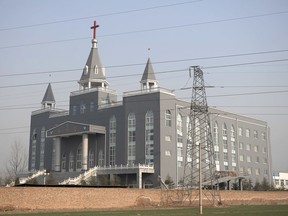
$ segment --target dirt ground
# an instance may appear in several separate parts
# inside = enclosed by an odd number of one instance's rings
[[[72,188],[42,187],[20,187],[4,188],[4,187],[0,189],[0,212],[9,211],[37,211],[41,210],[48,211],[77,210],[102,209],[129,209],[132,207],[152,207],[165,207],[165,203],[162,198],[168,194],[162,190],[142,189],[127,189],[105,188]],[[244,191],[220,191],[223,205],[288,205],[288,191],[266,192]],[[170,202],[168,207],[179,206],[179,202],[175,202],[175,194],[174,191],[172,195],[168,195]],[[177,194],[177,199],[180,197]]]

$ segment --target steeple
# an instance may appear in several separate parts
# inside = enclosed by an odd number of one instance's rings
[[[80,81],[78,81],[80,88],[81,89],[87,89],[101,87],[106,88],[108,87],[108,83],[106,80],[105,73],[105,69],[102,65],[99,55],[97,45],[96,33],[96,29],[100,26],[96,24],[96,21],[94,21],[94,25],[90,28],[93,29],[93,32],[92,47],[88,58],[85,66],[83,70],[82,77],[81,75]]]
[[[158,87],[158,83],[156,79],[154,71],[149,57],[144,71],[142,78],[140,82],[141,84],[141,90],[151,90],[152,88],[156,88]]]
[[[56,104],[54,96],[52,89],[50,82],[46,90],[45,94],[41,103],[42,104],[42,108],[47,109],[54,109]]]

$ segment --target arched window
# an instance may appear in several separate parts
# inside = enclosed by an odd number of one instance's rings
[[[145,164],[154,164],[154,116],[152,111],[148,111],[146,114],[145,119]]]
[[[62,154],[61,165],[61,169],[62,171],[66,171],[66,154],[64,154],[66,153]]]
[[[187,125],[187,153],[186,151],[187,162],[191,162],[192,160],[192,125],[190,119],[190,117],[188,116],[186,121]]]
[[[69,154],[69,170],[70,172],[74,171],[74,153],[71,151]]]
[[[170,110],[166,110],[165,113],[165,126],[171,127],[172,126],[172,122],[171,111]]]
[[[32,134],[31,141],[32,139],[31,148],[31,165],[30,163],[31,170],[34,170],[35,169],[36,157],[36,150],[37,136],[36,129],[34,129]]]
[[[89,161],[89,168],[91,168],[95,166],[94,163],[94,153],[92,149],[90,149],[89,152],[89,157],[88,155]]]
[[[98,74],[98,66],[96,64],[94,67],[94,73],[97,74]]]
[[[128,116],[128,164],[131,165],[135,163],[136,157],[136,118],[134,113],[130,113]]]
[[[40,162],[39,167],[40,171],[42,169],[44,169],[44,164],[45,148],[45,127],[43,126],[41,130],[41,134],[40,149]]]
[[[113,116],[110,118],[109,127],[109,163],[112,167],[113,166],[115,165],[116,157],[116,118],[117,117]]]
[[[225,123],[222,125],[222,132],[223,146],[224,152],[226,150],[227,153],[228,146],[228,142],[227,138],[228,140],[227,135],[227,127]]]
[[[215,120],[214,125],[213,132],[214,140],[214,144],[215,146],[219,146],[219,135],[218,128],[218,124]],[[218,150],[219,152],[219,147]]]
[[[81,143],[78,147],[76,157],[76,170],[79,171],[82,169],[82,145]]]
[[[100,150],[98,156],[98,166],[104,166],[104,157],[103,150]]]
[[[234,125],[231,125],[230,133],[231,145],[231,150],[232,156],[231,154],[232,162],[232,168],[233,170],[236,166],[236,144],[235,133],[235,129]]]
[[[182,118],[181,114],[178,113],[177,118],[177,161],[178,167],[182,167],[184,162],[183,155],[183,125]]]

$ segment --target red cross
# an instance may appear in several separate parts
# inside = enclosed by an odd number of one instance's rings
[[[96,28],[97,28],[100,26],[96,24],[96,21],[94,21],[94,25],[90,28],[94,30],[93,33],[93,39],[96,39]]]

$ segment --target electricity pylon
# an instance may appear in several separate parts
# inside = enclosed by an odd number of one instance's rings
[[[212,205],[221,205],[221,200],[220,193],[217,189],[218,184],[217,180],[215,159],[214,158],[214,149],[209,116],[203,73],[199,66],[192,66],[189,68],[190,76],[193,71],[194,76],[192,91],[188,129],[188,139],[186,149],[186,155],[184,171],[184,187],[190,190],[190,198],[192,202],[198,200],[199,202],[199,213],[202,214],[202,202],[209,203]]]

